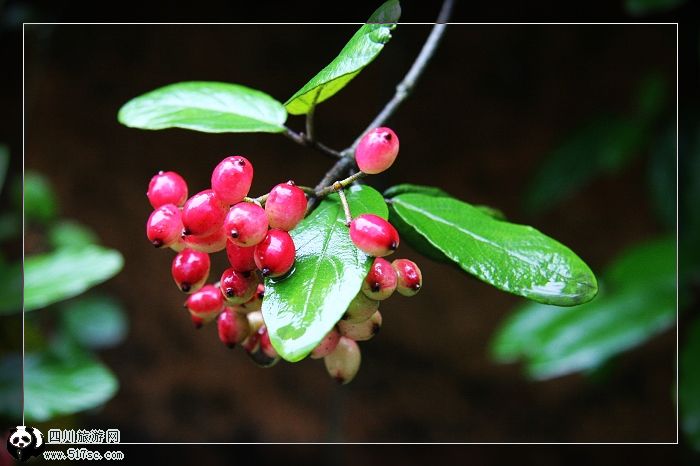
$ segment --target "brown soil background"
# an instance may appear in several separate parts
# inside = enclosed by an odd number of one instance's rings
[[[256,167],[253,193],[261,193],[283,180],[313,185],[330,165],[328,160],[277,135],[206,134],[176,130],[149,132],[121,127],[115,113],[128,99],[162,85],[185,80],[232,81],[260,89],[283,101],[335,55],[357,27],[312,25],[146,26],[27,26],[25,31],[26,169],[42,171],[56,187],[65,216],[90,225],[107,245],[122,251],[126,260],[123,272],[101,288],[119,297],[130,317],[128,340],[101,355],[120,380],[121,390],[102,410],[84,416],[85,425],[121,428],[123,441],[154,442],[625,442],[676,441],[676,412],[672,397],[676,342],[673,330],[618,359],[601,381],[575,375],[544,382],[527,381],[519,365],[496,365],[486,352],[492,333],[520,300],[417,255],[403,244],[398,254],[420,261],[425,287],[415,299],[396,297],[383,304],[384,327],[376,339],[361,345],[364,360],[356,380],[339,388],[327,377],[322,362],[281,363],[268,371],[254,366],[241,350],[229,351],[218,340],[213,326],[195,332],[181,306],[183,298],[170,279],[171,251],[155,251],[145,239],[144,224],[150,210],[145,194],[149,178],[159,169],[175,169],[187,179],[192,193],[205,188],[214,164],[229,154],[246,154]],[[646,167],[642,157],[622,174],[600,178],[544,216],[525,216],[519,200],[543,157],[572,131],[597,114],[631,112],[633,90],[647,71],[658,70],[675,83],[675,27],[658,25],[582,26],[453,25],[411,98],[389,122],[401,139],[401,155],[392,170],[369,181],[380,189],[402,181],[438,185],[459,198],[500,208],[512,221],[528,223],[568,245],[598,271],[626,246],[661,232],[647,203]],[[337,96],[317,108],[317,136],[327,144],[343,148],[363,129],[389,98],[429,32],[429,26],[401,25],[380,57]],[[301,130],[304,119],[291,116],[288,125]]]

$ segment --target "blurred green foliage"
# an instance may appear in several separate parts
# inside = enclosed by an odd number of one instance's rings
[[[102,405],[118,391],[117,377],[94,355],[93,350],[107,348],[120,343],[126,335],[127,325],[125,314],[118,301],[111,297],[86,291],[119,273],[123,265],[123,258],[119,252],[99,245],[96,233],[75,222],[58,219],[59,206],[54,190],[46,177],[36,172],[26,172],[23,184],[20,178],[13,180],[11,193],[16,212],[5,212],[0,215],[0,242],[17,241],[21,228],[21,213],[23,208],[26,232],[31,239],[25,239],[26,253],[24,264],[24,295],[22,264],[0,259],[0,278],[5,286],[0,289],[0,315],[16,315],[24,310],[25,352],[23,381],[20,355],[6,353],[0,357],[0,416],[22,419],[22,385],[24,389],[24,413],[26,422],[42,422],[60,415],[69,415]],[[0,149],[0,175],[5,175],[7,163]],[[40,312],[25,314],[33,309],[44,309]],[[0,177],[1,187],[5,177]],[[1,332],[9,331],[4,326]]]
[[[685,0],[624,0],[625,8],[629,14],[636,16],[640,16],[644,15],[664,12],[680,6],[685,3]]]

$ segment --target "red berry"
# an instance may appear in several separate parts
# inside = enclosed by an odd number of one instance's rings
[[[247,313],[255,311],[259,311],[261,309],[264,296],[264,292],[265,288],[264,284],[259,283],[255,293],[251,299],[243,304],[240,308],[240,312],[247,314]]]
[[[177,254],[172,262],[171,271],[173,278],[177,285],[183,292],[192,293],[199,290],[207,279],[210,271],[210,259],[208,254],[191,249],[185,249]]]
[[[260,337],[258,331],[264,324],[262,313],[259,311],[247,313],[246,318],[247,318],[250,330],[249,336],[243,341],[242,345],[246,352],[251,353],[256,351],[259,349]]]
[[[188,199],[183,208],[182,215],[182,219],[186,235],[208,236],[222,227],[227,211],[226,207],[217,197],[213,190],[209,189],[200,192]]]
[[[250,357],[258,366],[266,368],[274,366],[280,359],[276,352],[272,346],[269,337],[266,326],[262,325],[256,333],[258,345],[252,350],[247,352]]]
[[[304,192],[291,181],[276,185],[270,192],[265,204],[265,208],[269,221],[270,227],[286,231],[292,230],[304,217],[307,206],[307,200]]]
[[[198,291],[189,296],[185,304],[191,314],[202,319],[203,323],[207,323],[214,319],[223,308],[223,298],[218,287],[210,284],[204,286]]]
[[[226,247],[227,240],[223,228],[220,228],[207,235],[183,235],[183,241],[187,247],[196,250],[207,253],[213,253],[221,251]]]
[[[363,293],[372,300],[383,300],[388,298],[395,291],[397,284],[397,277],[396,272],[388,261],[382,258],[375,258],[370,270],[363,283],[362,288]]]
[[[230,348],[232,348],[237,344],[241,343],[250,334],[250,329],[247,318],[243,315],[239,314],[233,309],[229,307],[225,307],[222,313],[219,314],[217,322],[218,334],[221,341]]]
[[[333,378],[340,384],[345,384],[350,382],[355,376],[359,369],[361,361],[361,356],[359,348],[355,341],[347,337],[341,336],[337,345],[333,352],[332,352],[323,359],[328,373]]]
[[[255,264],[262,273],[263,277],[278,277],[284,275],[290,270],[294,263],[295,255],[295,245],[290,235],[285,231],[274,229],[270,229],[264,240],[255,247],[254,256]]]
[[[235,244],[242,247],[247,247],[254,246],[264,239],[268,230],[268,218],[264,209],[257,204],[246,202],[240,202],[232,207],[226,216],[224,223],[224,231],[230,240]]]
[[[212,174],[211,181],[212,188],[222,202],[228,205],[232,205],[242,201],[249,191],[252,183],[253,175],[253,166],[245,157],[239,156],[230,156],[221,161],[215,168]]]
[[[241,304],[251,299],[255,293],[259,282],[257,274],[252,272],[237,272],[232,268],[228,268],[223,273],[221,277],[219,286],[227,304]]]
[[[263,353],[267,356],[271,358],[275,358],[278,356],[276,351],[272,345],[270,340],[269,333],[266,326],[262,326],[258,331],[260,338],[260,348]]]
[[[380,257],[386,256],[392,253],[398,248],[399,242],[399,236],[397,231],[389,222],[378,216],[371,214],[362,214],[352,220],[350,227],[350,236],[354,244],[361,250],[371,256]]]
[[[180,209],[173,204],[167,204],[159,207],[151,213],[148,219],[146,231],[148,239],[156,248],[174,246],[179,240],[182,230],[182,222]]]
[[[392,262],[392,266],[396,271],[398,279],[397,286],[397,291],[404,296],[413,296],[418,293],[422,286],[422,275],[420,269],[415,263],[407,259],[397,259]]]
[[[361,171],[370,174],[375,174],[383,172],[393,164],[398,154],[399,148],[399,141],[397,136],[391,129],[384,127],[380,127],[372,130],[363,136],[358,145],[355,151],[355,159]]]
[[[152,206],[156,208],[166,204],[173,204],[177,206],[182,206],[187,199],[188,191],[187,185],[183,178],[177,173],[170,171],[166,172],[160,171],[150,181],[147,196]]]
[[[254,258],[254,253],[255,247],[241,247],[234,244],[230,241],[227,241],[225,246],[228,259],[232,268],[238,272],[252,271],[256,269],[256,264]]]
[[[333,351],[337,345],[340,338],[340,334],[336,328],[334,328],[328,332],[321,342],[313,349],[310,355],[311,359],[319,359],[325,357]]]
[[[338,322],[339,331],[341,335],[352,339],[356,341],[365,341],[370,339],[379,332],[382,322],[382,317],[380,312],[376,311],[370,318],[362,322],[354,323],[342,320]]]
[[[196,329],[200,329],[204,324],[204,320],[201,318],[195,315],[190,313],[191,320],[193,324]]]
[[[367,320],[379,309],[379,301],[369,299],[363,292],[359,292],[351,302],[343,316],[342,319],[352,323],[359,323]]]

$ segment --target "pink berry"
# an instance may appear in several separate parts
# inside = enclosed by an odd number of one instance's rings
[[[188,195],[188,188],[184,179],[177,173],[170,171],[166,172],[160,171],[150,180],[147,196],[152,206],[156,208],[166,204],[173,204],[177,206],[182,206],[186,200]]]
[[[172,262],[171,271],[174,280],[179,288],[186,293],[192,293],[199,290],[207,279],[210,271],[210,259],[208,254],[191,249],[185,249],[177,254]]]
[[[361,361],[361,355],[359,347],[355,341],[347,337],[341,336],[337,345],[333,352],[332,352],[324,358],[324,362],[329,375],[340,384],[348,384],[355,376],[359,369]]]
[[[196,329],[200,329],[204,324],[204,320],[202,318],[190,313],[191,320],[193,324]]]
[[[159,207],[151,213],[148,219],[146,231],[147,237],[156,248],[168,247],[177,243],[180,237],[182,229],[182,221],[180,209],[173,204],[166,204]]]
[[[413,296],[419,292],[422,286],[422,274],[418,266],[413,262],[407,259],[397,259],[392,262],[392,266],[396,271],[398,279],[397,286],[397,291],[404,296]]]
[[[382,322],[382,317],[380,312],[376,311],[370,318],[362,322],[354,323],[342,320],[338,322],[339,331],[341,335],[352,339],[356,341],[365,341],[370,339],[379,332]]]
[[[259,282],[257,274],[250,272],[237,272],[232,268],[228,268],[223,273],[220,280],[220,285],[221,292],[227,304],[231,305],[236,304],[241,304],[251,299],[255,293]]]
[[[265,204],[265,208],[269,221],[270,227],[286,231],[292,230],[304,217],[307,206],[307,200],[304,192],[291,181],[276,185],[270,192]]]
[[[321,342],[313,349],[310,355],[311,359],[319,359],[325,357],[333,351],[337,345],[340,338],[340,334],[336,328],[334,328],[328,332]]]
[[[269,333],[266,326],[262,326],[258,331],[260,335],[260,348],[263,353],[270,358],[275,358],[278,356],[276,351],[272,345],[270,340]]]
[[[393,164],[398,154],[399,148],[399,141],[397,136],[391,129],[384,127],[380,127],[372,130],[363,136],[358,145],[355,152],[355,159],[361,171],[370,174],[375,174],[383,172]]]
[[[379,301],[373,300],[367,297],[363,292],[359,292],[351,302],[343,316],[342,319],[351,323],[359,323],[367,320],[379,309]]]
[[[222,202],[228,205],[232,205],[241,202],[248,193],[252,184],[253,174],[253,166],[245,157],[239,156],[230,156],[221,161],[215,168],[212,174],[211,181],[212,188]]]
[[[369,272],[362,285],[362,292],[368,297],[373,300],[384,300],[391,296],[395,290],[397,285],[397,275],[391,264],[386,260],[380,257],[374,259]]]
[[[254,258],[254,253],[255,247],[241,247],[234,244],[231,241],[227,241],[226,246],[226,251],[229,262],[232,268],[238,272],[252,271],[256,269],[256,264]]]
[[[371,214],[362,214],[352,220],[350,227],[350,236],[354,244],[361,250],[371,256],[379,257],[383,257],[393,253],[398,248],[399,242],[399,236],[397,231],[389,222],[378,216]]]
[[[244,350],[249,353],[255,352],[259,349],[260,337],[258,331],[264,324],[264,320],[260,311],[247,313],[246,317],[249,325],[250,331],[249,335],[242,343]]]
[[[271,229],[263,241],[255,246],[254,256],[255,264],[262,273],[263,277],[278,277],[284,275],[292,268],[295,258],[295,245],[290,235],[285,231],[275,229]]]
[[[246,338],[250,332],[250,329],[247,318],[243,315],[239,314],[233,309],[229,307],[225,307],[222,313],[218,315],[217,325],[219,338],[225,345],[231,348],[240,343]]]
[[[213,253],[221,251],[226,247],[227,241],[223,228],[220,228],[212,233],[205,235],[184,235],[182,238],[186,247],[207,253]]]
[[[210,189],[199,192],[186,201],[182,213],[182,220],[186,235],[191,235],[206,236],[211,234],[220,229],[223,225],[227,210],[225,205],[219,200],[213,190]]]
[[[264,239],[268,230],[268,218],[264,209],[257,204],[246,202],[241,202],[231,207],[226,217],[224,223],[224,230],[229,239],[235,244],[242,247],[247,247],[254,246]]]
[[[223,298],[218,287],[210,284],[204,286],[198,291],[189,296],[185,304],[191,314],[202,319],[204,324],[211,321],[219,314],[223,307]]]

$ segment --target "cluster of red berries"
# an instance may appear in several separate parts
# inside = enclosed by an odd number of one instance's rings
[[[307,208],[306,193],[291,181],[277,185],[267,195],[257,199],[247,198],[253,180],[253,165],[243,156],[230,156],[221,161],[214,169],[211,178],[211,187],[188,198],[188,187],[184,179],[176,172],[159,172],[150,181],[147,196],[154,209],[147,222],[146,233],[150,242],[157,248],[169,247],[177,252],[172,264],[172,276],[179,289],[190,295],[185,304],[197,328],[216,319],[220,340],[231,348],[239,343],[258,364],[268,367],[280,360],[271,343],[260,311],[264,295],[263,277],[282,277],[292,269],[295,258],[295,245],[289,233],[304,218]],[[312,358],[324,358],[329,374],[345,384],[353,378],[359,367],[360,356],[356,341],[367,340],[375,334],[382,323],[377,304],[395,291],[408,296],[417,293],[421,286],[421,272],[414,263],[400,258],[391,263],[382,258],[394,252],[400,243],[398,233],[390,223],[377,215],[365,214],[352,219],[349,234],[356,247],[376,258],[362,288],[339,323],[310,354]],[[398,152],[398,139],[393,131],[387,128],[378,128],[365,135],[355,153],[358,166],[364,173],[375,174],[387,169],[394,161]],[[209,277],[211,265],[209,254],[225,250],[230,264],[216,284],[205,284]]]

